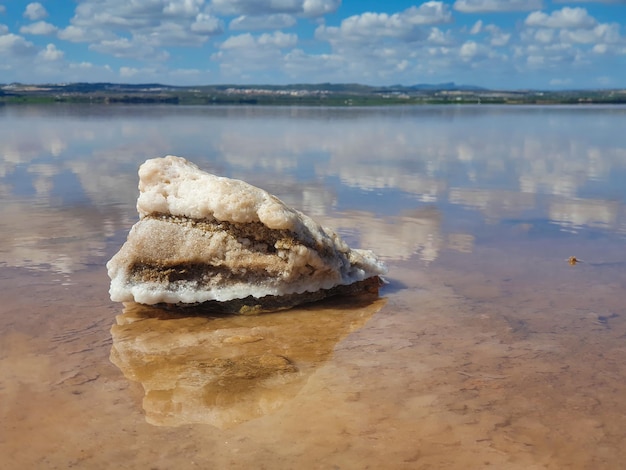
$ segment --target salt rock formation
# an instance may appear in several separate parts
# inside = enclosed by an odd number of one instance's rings
[[[384,266],[371,251],[352,249],[333,231],[321,226],[299,211],[288,207],[279,199],[263,190],[241,181],[208,174],[183,158],[169,156],[146,161],[139,169],[139,197],[137,203],[140,220],[133,226],[123,247],[106,265],[111,279],[110,296],[113,301],[133,301],[144,304],[169,304],[228,303],[238,313],[253,313],[259,310],[285,308],[331,295],[377,287],[378,276],[385,272]]]

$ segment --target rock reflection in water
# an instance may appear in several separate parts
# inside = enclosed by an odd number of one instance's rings
[[[331,357],[336,344],[350,333],[362,327],[383,305],[385,300],[364,296],[334,299],[287,311],[253,316],[184,316],[180,313],[134,303],[127,303],[111,329],[113,344],[110,357],[127,378],[141,383],[145,392],[143,406],[147,421],[153,425],[168,426],[203,423],[225,428],[271,413],[298,394],[312,373]]]

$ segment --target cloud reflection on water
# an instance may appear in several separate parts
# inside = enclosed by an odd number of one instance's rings
[[[622,130],[626,124],[625,107],[548,108],[544,107],[434,107],[351,109],[286,108],[24,106],[3,108],[0,114],[0,242],[0,265],[44,269],[67,274],[106,260],[134,219],[138,165],[146,159],[171,153],[189,158],[208,171],[243,179],[266,189],[389,260],[405,260],[413,256],[432,263],[444,249],[471,251],[481,224],[497,224],[506,218],[547,220],[569,232],[590,228],[626,233],[626,187],[626,147]]]

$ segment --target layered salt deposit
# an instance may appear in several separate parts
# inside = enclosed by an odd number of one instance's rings
[[[296,210],[288,207],[279,199],[263,190],[241,181],[208,174],[183,158],[169,156],[146,161],[140,168],[139,196],[137,204],[140,220],[133,226],[123,247],[106,265],[111,279],[110,295],[113,301],[134,301],[145,304],[185,304],[271,296],[282,296],[315,292],[352,284],[384,273],[384,266],[371,251],[350,249],[337,234]]]

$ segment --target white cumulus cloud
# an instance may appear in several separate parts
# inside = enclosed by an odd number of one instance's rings
[[[72,25],[70,25],[65,28],[61,30],[59,30],[57,34],[58,38],[64,40],[72,42],[91,42],[97,39],[102,39],[102,35],[94,35],[94,30],[90,31],[84,27],[80,27]]]
[[[48,16],[48,14],[45,8],[41,3],[38,2],[28,3],[24,12],[23,16],[33,21],[39,20],[44,18]]]
[[[55,79],[100,77],[170,82],[273,83],[322,81],[378,84],[405,83],[435,83],[447,81],[497,87],[559,86],[548,80],[572,75],[575,84],[582,76],[611,77],[614,84],[623,82],[626,39],[620,31],[626,24],[618,5],[626,5],[626,0],[559,0],[419,0],[394,9],[400,2],[352,2],[342,8],[342,0],[78,0],[65,17],[52,0],[25,1],[16,10],[1,0],[10,16],[0,15],[5,25],[0,24],[0,64],[5,80],[31,75],[45,81]],[[84,43],[86,47],[63,47],[66,42]],[[54,8],[54,20],[48,19],[46,8]],[[88,68],[79,65],[85,61],[96,64]],[[95,58],[77,54],[89,50]],[[606,11],[616,13],[607,20]],[[110,58],[111,68],[103,65]],[[614,5],[600,7],[599,2]],[[50,38],[41,44],[42,36]]]
[[[223,33],[224,29],[223,20],[206,10],[205,0],[82,0],[75,9],[75,13],[70,21],[70,25],[59,32],[58,37],[65,40],[92,43],[93,49],[104,53],[108,49],[117,51],[115,55],[119,57],[120,48],[110,46],[121,37],[127,39],[130,43],[142,46],[148,45],[154,48],[164,48],[172,46],[187,46],[198,47],[202,45],[211,37]],[[157,56],[162,57],[165,52],[151,51],[150,60]],[[125,57],[130,57],[130,53],[124,53]],[[134,54],[138,59],[140,54]]]
[[[619,26],[616,24],[601,24],[592,29],[578,29],[574,30],[566,29],[561,30],[559,36],[563,42],[584,44],[611,43],[616,43],[620,41]]]
[[[175,1],[169,1],[163,6],[163,11],[166,15],[183,16],[193,17],[199,13],[201,8],[204,3],[204,0],[177,0]]]
[[[464,60],[471,60],[478,52],[478,44],[474,41],[466,41],[461,47],[459,51],[460,57]]]
[[[547,44],[554,42],[555,29],[541,28],[536,30],[534,34],[534,40],[540,43]]]
[[[206,35],[214,35],[221,34],[224,30],[223,23],[221,19],[205,13],[199,13],[196,17],[194,23],[191,24],[191,30],[198,33]]]
[[[254,37],[249,33],[231,36],[227,39],[220,45],[220,49],[228,50],[229,49],[241,49],[253,47],[256,43]]]
[[[165,51],[159,51],[148,44],[143,43],[139,41],[134,41],[127,38],[118,38],[110,40],[103,40],[98,43],[91,44],[88,49],[104,54],[110,55],[119,58],[123,58],[149,60],[162,61],[167,59],[170,55]]]
[[[43,21],[38,21],[25,26],[20,27],[20,34],[45,35],[49,35],[53,34],[57,32],[58,28],[51,24],[47,22]]]
[[[596,44],[592,49],[593,53],[598,54],[603,54],[607,53],[608,49],[608,46],[605,44]]]
[[[527,11],[540,9],[544,6],[542,0],[456,0],[453,6],[455,10],[465,13],[496,12],[519,11]]]
[[[136,68],[124,66],[120,68],[120,76],[124,78],[130,78],[135,76],[141,71],[137,68]]]
[[[505,33],[502,29],[497,26],[493,24],[489,24],[483,29],[490,33],[490,43],[492,46],[499,47],[506,46],[509,42],[512,36],[511,33]]]
[[[584,71],[603,66],[607,70],[612,70],[620,59],[619,56],[626,52],[624,46],[626,42],[620,33],[620,25],[616,23],[600,23],[583,8],[564,7],[549,13],[539,11],[533,12],[527,16],[520,34],[520,42],[514,46],[516,59],[522,61],[518,63],[519,70],[529,73],[533,70],[549,70],[560,67],[572,73],[582,76]],[[590,75],[594,72],[586,72]]]
[[[284,33],[279,30],[272,33],[266,33],[256,36],[246,33],[229,37],[219,45],[219,51],[211,56],[212,60],[219,64],[220,71],[225,80],[239,79],[254,80],[255,83],[270,82],[267,77],[283,71],[285,67],[285,56],[292,52],[298,41],[297,35]]]
[[[297,36],[294,34],[288,34],[278,31],[270,34],[266,33],[256,37],[249,33],[239,35],[231,36],[221,44],[220,49],[228,50],[229,49],[251,49],[261,47],[283,48],[294,47],[297,42]]]
[[[36,50],[33,44],[22,37],[11,33],[0,35],[0,53],[7,56],[22,57],[36,54]]]
[[[282,13],[291,14],[297,14],[309,17],[318,17],[326,14],[335,12],[341,4],[341,0],[212,0],[210,4],[212,10],[218,13],[235,16],[242,15],[252,15],[252,16]]]
[[[341,4],[341,0],[304,0],[302,7],[304,15],[311,17],[317,17],[334,12],[338,9]]]
[[[239,16],[231,21],[228,28],[235,31],[244,30],[273,30],[291,27],[295,25],[297,21],[293,15],[282,13],[278,14],[260,15],[257,16],[245,15]]]
[[[322,25],[318,27],[315,34],[318,39],[322,39],[339,42],[344,41],[372,43],[381,38],[397,38],[407,41],[423,40],[428,38],[430,31],[424,28],[424,26],[451,22],[452,17],[447,5],[437,1],[431,1],[423,4],[419,7],[411,7],[401,12],[392,14],[367,12],[349,17],[343,20],[339,27],[329,27]]]
[[[261,35],[258,40],[259,45],[268,45],[277,47],[282,48],[287,48],[294,47],[297,43],[297,36],[294,34],[287,34],[280,31],[277,31],[271,34],[266,33]]]
[[[577,7],[576,8],[564,7],[563,9],[555,11],[550,14],[545,13],[540,11],[536,11],[529,14],[525,21],[526,26],[531,26],[553,28],[592,28],[598,23],[595,19],[589,15],[586,9]]]
[[[64,52],[58,49],[57,49],[55,45],[50,43],[46,47],[46,48],[40,51],[39,55],[43,60],[48,61],[58,61],[64,57]]]

